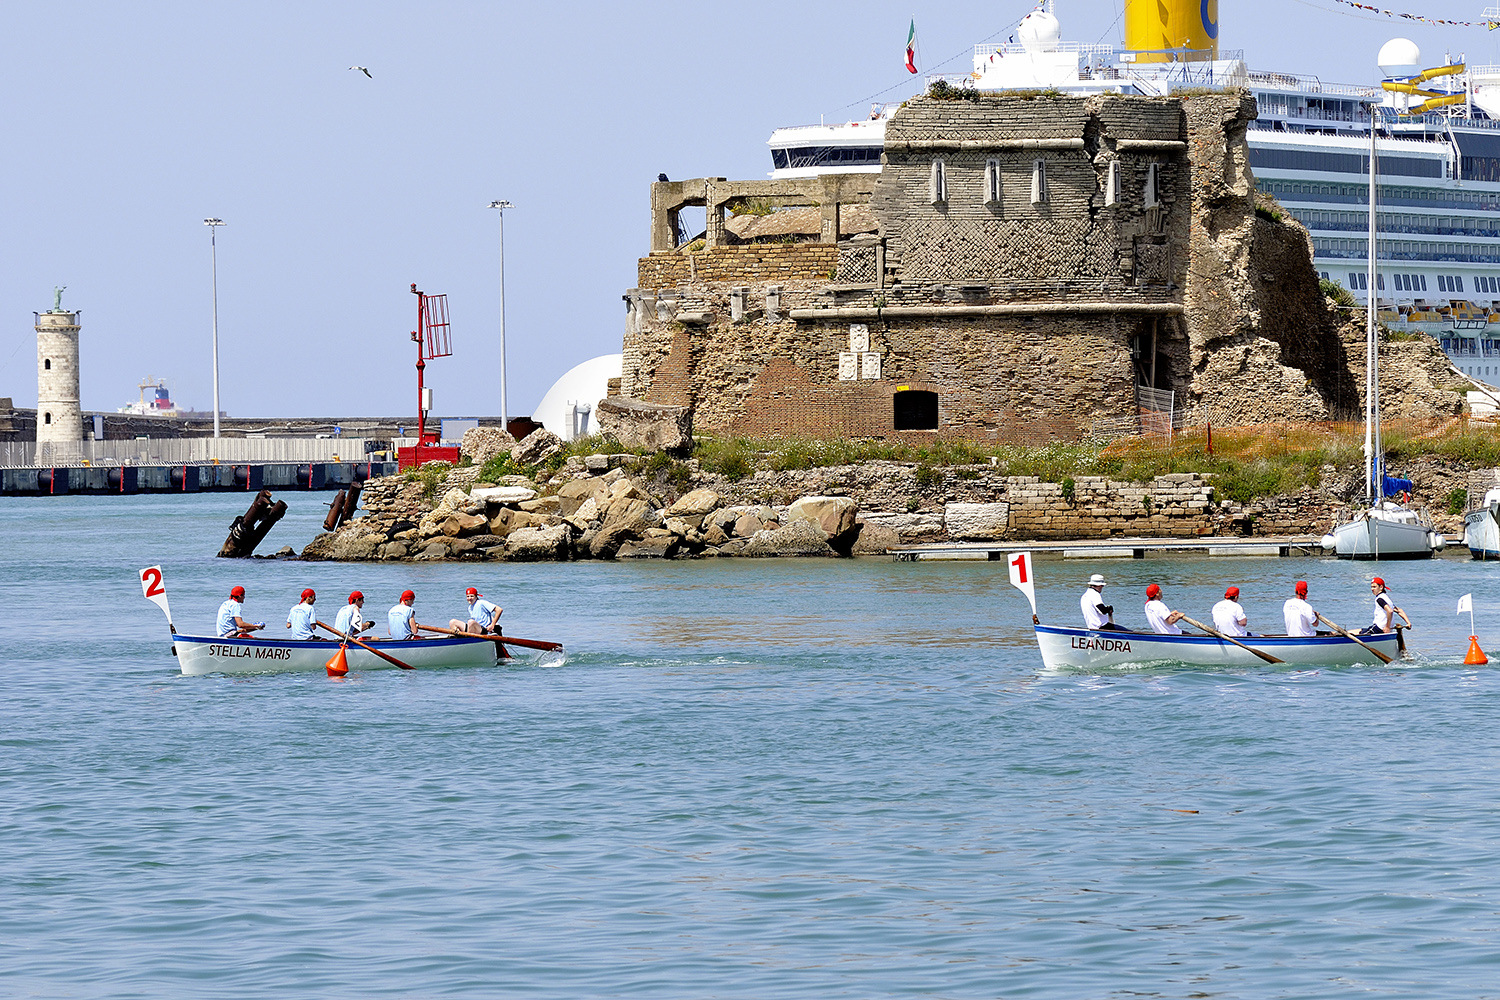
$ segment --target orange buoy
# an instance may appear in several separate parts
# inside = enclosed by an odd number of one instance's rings
[[[331,677],[342,677],[348,673],[348,668],[345,648],[342,644],[326,665],[327,675]]]
[[[1471,644],[1463,662],[1467,665],[1482,665],[1488,663],[1488,658],[1479,645],[1476,636],[1470,636]]]

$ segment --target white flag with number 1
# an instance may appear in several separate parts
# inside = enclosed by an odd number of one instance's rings
[[[1031,606],[1034,617],[1036,613],[1036,601],[1034,591],[1031,557],[1029,552],[1019,552],[1012,555],[1009,559],[1010,584],[1025,593]]]

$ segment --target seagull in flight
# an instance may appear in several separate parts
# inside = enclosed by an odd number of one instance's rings
[[[348,68],[351,70],[356,70],[361,72],[368,78],[374,79],[373,78],[368,68],[363,66],[356,65]]]

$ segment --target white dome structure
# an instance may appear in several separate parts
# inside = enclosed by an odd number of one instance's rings
[[[551,386],[533,412],[532,418],[566,441],[598,433],[597,412],[598,402],[608,394],[608,381],[622,376],[623,354],[612,354],[594,358],[577,365],[568,371]]]
[[[1060,23],[1053,13],[1043,10],[1034,10],[1021,19],[1017,27],[1017,36],[1028,53],[1056,51],[1060,40]]]
[[[1406,38],[1397,38],[1389,41],[1382,46],[1378,53],[1377,62],[1385,78],[1392,79],[1413,76],[1420,72],[1421,53],[1417,44]]]

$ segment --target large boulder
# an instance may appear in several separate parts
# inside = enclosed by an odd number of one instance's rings
[[[624,542],[616,553],[616,559],[661,558],[668,558],[675,554],[681,543],[681,539],[670,531],[665,529],[647,529],[640,539]]]
[[[991,540],[1003,538],[1008,528],[1009,502],[983,503],[963,503],[955,502],[945,505],[944,520],[947,533],[951,538],[961,540]]]
[[[857,503],[849,497],[827,496],[811,496],[798,499],[787,510],[786,521],[804,520],[817,525],[828,536],[841,535],[853,528],[858,511]]]
[[[659,525],[659,512],[655,511],[648,502],[637,498],[622,496],[612,501],[604,517],[604,522],[595,534],[590,544],[590,554],[596,558],[613,558],[624,542],[639,539],[647,531]]]
[[[560,505],[560,513],[564,516],[572,516],[589,500],[596,499],[600,505],[608,501],[610,485],[597,477],[584,477],[566,482],[559,489],[556,495]]]
[[[515,530],[506,537],[505,556],[508,560],[525,561],[558,560],[565,557],[571,537],[571,530],[566,524],[550,527],[531,527]]]
[[[637,447],[652,451],[687,452],[692,448],[692,415],[690,410],[681,406],[650,403],[626,397],[610,397],[599,401],[596,412],[601,434],[613,437],[626,447]]]
[[[474,465],[482,465],[494,458],[507,452],[517,442],[507,431],[497,427],[473,427],[464,432],[460,446],[461,454],[470,458]]]
[[[531,466],[539,464],[562,450],[563,442],[557,435],[543,428],[539,428],[528,435],[510,450],[510,455],[513,462],[519,466]]]
[[[481,515],[473,515],[460,511],[450,515],[442,524],[442,533],[450,537],[456,537],[476,534],[488,531],[489,520]]]
[[[867,555],[883,555],[890,549],[902,544],[897,530],[883,524],[863,522],[860,526],[861,529],[852,547],[851,554],[856,556]]]
[[[829,544],[827,536],[818,526],[808,520],[796,519],[779,528],[759,530],[748,542],[740,554],[751,557],[809,556],[833,556],[837,554]]]
[[[714,490],[707,488],[699,488],[688,493],[664,510],[666,517],[689,517],[706,515],[720,506],[722,501],[720,495]]]

